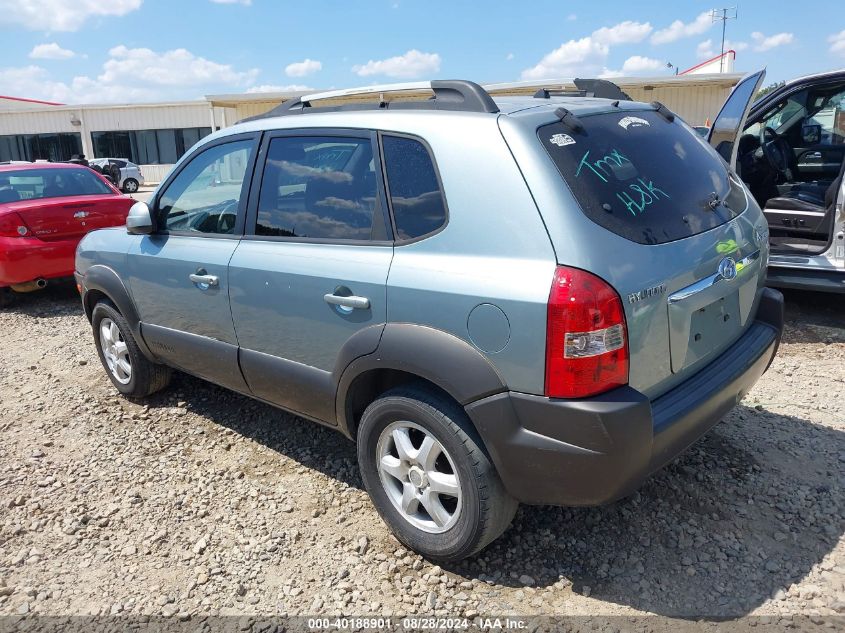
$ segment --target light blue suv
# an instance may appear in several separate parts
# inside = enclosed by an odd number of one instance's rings
[[[533,97],[493,98],[478,85],[467,81],[433,81],[309,95],[210,136],[189,151],[155,192],[149,204],[136,203],[124,228],[92,232],[77,249],[76,276],[101,360],[117,390],[129,397],[144,397],[166,385],[173,367],[335,428],[356,442],[364,484],[381,516],[402,542],[432,559],[456,560],[476,553],[506,530],[518,504],[602,504],[623,497],[717,423],[744,395],[768,367],[778,348],[783,322],[783,296],[764,287],[768,248],[765,218],[745,187],[710,146],[663,105],[630,102],[612,83],[592,82],[573,96],[543,90]],[[385,100],[408,90],[430,94],[428,99]],[[354,103],[336,105],[356,92]]]

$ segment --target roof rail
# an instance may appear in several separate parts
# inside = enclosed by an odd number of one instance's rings
[[[241,122],[294,114],[371,109],[416,109],[495,113],[499,112],[498,107],[490,96],[479,84],[465,80],[431,80],[431,81],[390,84],[315,93],[292,98],[264,114],[244,119]],[[419,101],[389,101],[384,98],[385,92],[432,91],[434,97]],[[332,106],[314,107],[315,102],[376,94],[377,101],[369,103],[350,103]]]
[[[585,97],[590,97],[629,101],[632,99],[615,84],[609,81],[602,79],[585,79],[577,78],[572,81],[578,89],[574,91],[561,89],[543,88],[537,91],[534,96],[536,98],[548,99],[552,96]]]

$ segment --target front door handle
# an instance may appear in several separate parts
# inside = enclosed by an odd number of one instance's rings
[[[357,296],[343,296],[331,293],[329,293],[324,295],[324,300],[330,304],[352,309],[368,309],[370,306],[369,298]]]
[[[189,275],[189,280],[204,290],[210,287],[218,286],[219,282],[219,278],[214,275],[209,275],[204,269],[200,269],[195,273]]]

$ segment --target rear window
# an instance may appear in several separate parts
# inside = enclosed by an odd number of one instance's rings
[[[585,130],[578,132],[560,122],[541,127],[538,131],[540,140],[585,213],[592,221],[625,238],[642,244],[658,244],[685,238],[714,228],[731,220],[744,211],[748,203],[740,183],[709,145],[677,120],[671,124],[654,110],[644,111],[624,111],[580,117]]]
[[[84,195],[102,195],[114,192],[88,168],[79,169],[45,169],[17,170],[0,174],[0,188],[16,194],[16,200],[25,200]]]

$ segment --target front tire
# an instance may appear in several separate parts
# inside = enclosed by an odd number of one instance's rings
[[[138,191],[139,185],[138,181],[132,178],[127,178],[123,184],[123,191],[130,194]]]
[[[461,407],[443,395],[422,387],[401,387],[389,391],[368,406],[363,415],[358,430],[358,460],[365,486],[378,512],[399,540],[408,547],[428,558],[441,561],[457,561],[477,553],[498,537],[510,524],[518,504],[506,491],[474,428]]]
[[[170,368],[149,361],[141,352],[132,334],[130,325],[111,302],[101,301],[95,307],[92,314],[92,326],[96,348],[102,364],[110,380],[120,393],[128,397],[139,398],[147,396],[165,387],[170,382],[171,372]]]

